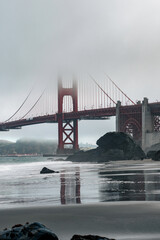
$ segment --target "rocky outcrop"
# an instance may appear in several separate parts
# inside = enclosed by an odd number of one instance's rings
[[[160,161],[160,150],[158,151],[148,151],[147,156],[147,158],[157,161]]]
[[[146,149],[147,157],[148,158],[156,161],[160,161],[160,143],[156,143],[158,144],[155,144]]]
[[[83,235],[85,236],[81,235],[75,235],[70,239],[73,240],[114,240],[116,239],[111,239],[104,237],[103,237],[96,235]]]
[[[110,132],[106,134],[99,139],[97,140],[97,144],[100,148],[104,150],[107,155],[108,152],[109,154],[111,150],[113,151],[117,150],[121,157],[121,158],[126,159],[142,159],[146,156],[140,146],[136,144],[134,140],[128,135],[122,132]]]
[[[76,161],[87,162],[85,161],[94,162],[102,162],[120,160],[134,160],[143,159],[145,158],[145,154],[139,145],[136,144],[132,138],[128,135],[122,132],[109,132],[97,140],[97,145],[99,146],[95,149],[90,150],[85,152],[84,151],[80,151],[71,156],[70,156],[66,159],[72,161]]]
[[[0,240],[58,240],[58,238],[55,233],[54,233],[43,225],[43,224],[36,222],[30,224],[28,223],[27,223],[24,225],[18,224],[12,227],[12,229],[5,229],[4,231],[0,232]],[[101,237],[96,235],[87,235],[83,236],[79,235],[75,235],[70,239],[73,240],[116,240],[114,239],[110,239],[105,237]]]
[[[0,232],[0,240],[58,240],[58,237],[51,231],[42,224],[36,222],[34,223],[30,223],[32,224],[27,223],[24,225],[19,224],[12,227],[12,229],[7,230],[7,229],[2,232]]]
[[[49,169],[46,167],[44,167],[40,172],[40,174],[47,174],[54,173],[58,173],[60,172]]]

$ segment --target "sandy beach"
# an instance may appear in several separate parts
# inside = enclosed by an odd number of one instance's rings
[[[0,188],[1,195],[0,198],[0,230],[11,227],[16,224],[24,224],[27,222],[40,222],[52,230],[58,236],[60,240],[70,240],[74,234],[90,234],[99,235],[118,240],[160,240],[160,193],[159,189],[160,175],[160,169],[159,162],[153,162],[149,160],[141,161],[123,161],[105,164],[89,164],[75,163],[60,161],[46,161],[45,165],[60,172],[59,174],[46,176],[42,176],[38,173],[44,164],[44,159],[29,159],[9,160],[2,159],[1,163]],[[81,202],[81,204],[74,204],[77,203]]]
[[[107,203],[91,204],[77,205],[42,207],[35,207],[7,209],[0,209],[0,224],[1,230],[6,227],[10,228],[12,226],[19,223],[23,224],[27,222],[32,222],[37,221],[42,223],[52,230],[58,235],[59,239],[66,240],[71,238],[73,234],[96,234],[107,237],[111,238],[115,238],[118,240],[127,239],[131,240],[132,239],[150,239],[148,240],[156,239],[160,239],[160,202],[117,202],[113,203]]]

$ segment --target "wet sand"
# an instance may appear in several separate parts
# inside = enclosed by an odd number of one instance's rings
[[[10,227],[14,225],[19,223],[23,224],[28,221],[29,223],[36,221],[41,222],[56,233],[61,240],[70,240],[73,234],[96,234],[107,237],[111,238],[115,238],[120,240],[125,239],[131,240],[132,239],[150,239],[148,240],[156,239],[160,239],[160,202],[113,202],[111,203],[88,204],[80,205],[70,205],[47,207],[35,207],[8,209],[0,209],[0,228],[1,230],[6,227]]]

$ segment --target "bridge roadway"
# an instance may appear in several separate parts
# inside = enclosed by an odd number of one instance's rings
[[[16,120],[15,121],[5,122],[0,123],[0,131],[6,131],[12,129],[18,129],[24,126],[39,124],[46,123],[58,123],[58,118],[59,114],[57,113],[55,114],[47,115],[34,117]],[[81,119],[79,120],[86,119],[103,119],[107,117],[115,116],[116,114],[116,107],[110,107],[112,108],[98,109],[86,110],[82,111],[74,112],[63,113],[62,116],[64,120],[68,120]]]
[[[107,108],[97,109],[86,110],[75,112],[62,113],[62,116],[64,120],[72,120],[76,119],[83,120],[107,119],[109,117],[116,116],[116,107],[111,107]],[[19,129],[24,126],[39,124],[46,123],[57,123],[59,114],[55,112],[55,114],[41,116],[33,117],[6,122],[1,122],[0,125],[0,131],[7,131],[11,129]],[[142,114],[142,104],[137,104],[135,105],[121,106],[120,108],[120,112],[122,115],[126,115],[129,117],[128,118],[134,115]],[[149,104],[152,115],[160,116],[160,102],[155,102],[157,103],[151,103]]]

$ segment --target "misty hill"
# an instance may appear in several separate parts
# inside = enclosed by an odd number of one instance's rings
[[[17,142],[13,142],[0,140],[0,155],[20,154],[53,154],[55,151],[56,153],[57,145],[56,141],[50,140],[32,140],[20,139],[22,140],[17,140]]]
[[[13,142],[5,140],[0,140],[0,146],[4,146],[12,144]]]

